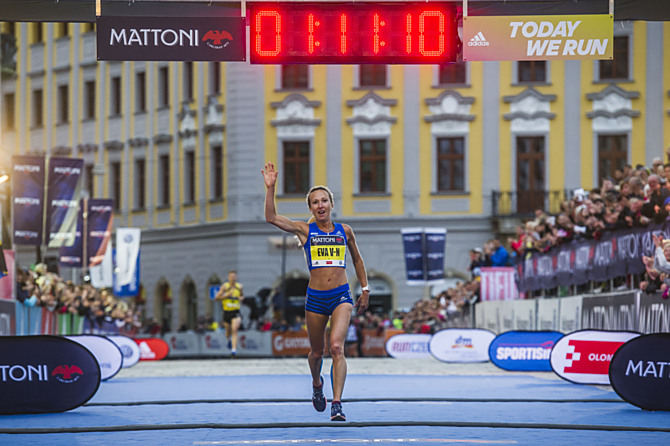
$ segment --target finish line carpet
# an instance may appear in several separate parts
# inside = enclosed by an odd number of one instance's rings
[[[521,374],[493,375],[358,375],[349,373],[343,404],[348,422],[339,423],[329,422],[329,411],[318,413],[312,408],[310,382],[307,375],[260,375],[169,377],[117,377],[102,383],[95,397],[84,406],[66,413],[0,416],[0,445],[142,445],[333,444],[472,444],[549,445],[581,444],[622,445],[670,444],[670,412],[646,412],[623,401],[609,388],[573,384],[565,381]],[[326,394],[330,400],[332,393],[328,388]]]

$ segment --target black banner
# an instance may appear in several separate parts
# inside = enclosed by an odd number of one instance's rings
[[[80,212],[79,199],[81,192],[83,180],[82,174],[83,164],[83,159],[75,158],[55,158],[49,158],[48,167],[48,181],[46,214],[47,220],[47,243],[50,248],[57,248],[63,246],[72,246],[75,242],[77,219]]]
[[[630,230],[607,232],[598,240],[582,240],[555,247],[546,253],[535,253],[521,257],[516,266],[518,290],[522,292],[565,286],[578,285],[591,281],[603,281],[627,275],[644,273],[645,269],[642,259],[642,255],[653,256],[654,248],[652,234],[662,234],[669,239],[670,225],[666,223],[661,225],[651,225],[645,228],[639,228]]]
[[[99,60],[127,61],[131,60],[144,61],[244,61],[246,57],[246,44],[245,19],[240,17],[150,17],[110,16],[97,17],[97,56]]]
[[[13,206],[13,239],[15,244],[34,245],[41,245],[43,241],[43,230],[44,223],[43,219],[44,205],[45,158],[41,156],[14,156],[12,160],[13,164],[12,186]]]
[[[41,413],[61,412],[73,409],[87,402],[96,393],[100,383],[100,368],[94,356],[84,347],[73,341],[55,336],[2,336],[0,340],[0,356],[2,360],[0,367],[0,385],[2,389],[2,398],[0,398],[0,414]]]

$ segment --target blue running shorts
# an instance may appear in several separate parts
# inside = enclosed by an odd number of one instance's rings
[[[330,290],[315,290],[308,287],[305,306],[305,310],[324,315],[331,315],[337,306],[343,303],[348,303],[353,305],[353,301],[349,285],[348,283]]]

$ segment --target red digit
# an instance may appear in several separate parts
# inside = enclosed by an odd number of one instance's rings
[[[409,54],[411,53],[412,45],[412,36],[411,38],[412,25],[411,14],[407,14],[406,19],[406,53]]]
[[[308,33],[309,31],[308,40],[308,51],[311,55],[314,51],[314,15],[309,13],[308,18]]]
[[[346,36],[347,28],[347,16],[344,14],[342,14],[340,20],[340,53],[345,54],[347,50],[347,40]]]
[[[419,52],[425,56],[439,56],[443,54],[445,50],[445,19],[444,14],[440,11],[423,11],[419,17]],[[438,41],[438,50],[425,50],[425,25],[426,17],[436,17],[438,20],[438,30],[439,34]]]
[[[264,11],[258,11],[255,18],[256,31],[255,40],[255,48],[258,55],[263,56],[277,56],[281,50],[281,15],[276,11],[270,11],[266,10]],[[274,17],[274,34],[275,46],[273,50],[262,50],[262,42],[261,27],[263,22],[262,17]]]

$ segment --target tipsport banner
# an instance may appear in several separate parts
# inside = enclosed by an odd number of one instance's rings
[[[469,16],[463,18],[463,59],[469,61],[542,60],[566,60],[613,59],[613,16],[608,14],[594,14],[589,15],[521,16]]]
[[[598,240],[582,240],[555,247],[546,253],[536,253],[522,258],[516,265],[517,285],[520,292],[583,284],[589,281],[604,281],[629,274],[643,274],[645,269],[642,259],[642,255],[653,256],[655,247],[652,238],[652,234],[661,234],[666,238],[670,238],[670,224],[665,223],[661,225],[651,225],[647,227],[630,230],[607,232]]]
[[[444,278],[444,254],[447,230],[443,228],[403,228],[401,231],[403,242],[406,270],[407,285],[428,285],[442,282]]]
[[[80,207],[79,202],[81,194],[83,179],[82,175],[83,159],[69,158],[54,158],[48,159],[48,181],[46,213],[47,211],[48,247],[53,248],[64,246],[72,246],[75,242],[75,236],[78,216]]]
[[[33,156],[13,156],[12,161],[12,183],[13,201],[12,205],[13,219],[13,239],[15,244],[24,245],[41,245],[43,238],[43,228],[45,165],[45,158]]]

